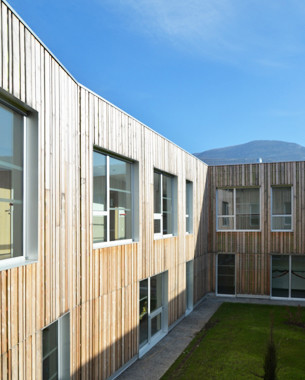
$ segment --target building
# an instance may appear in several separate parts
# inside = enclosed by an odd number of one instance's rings
[[[304,212],[304,162],[210,167],[78,83],[7,4],[2,0],[0,4],[0,184],[0,300],[1,348],[0,378],[51,379],[57,373],[60,378],[86,379],[114,377],[155,344],[209,292],[237,295],[246,294],[268,297],[304,298],[303,262],[305,229]]]

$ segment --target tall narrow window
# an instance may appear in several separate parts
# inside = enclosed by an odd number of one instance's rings
[[[234,295],[235,293],[235,254],[218,254],[217,257],[217,294],[221,294]]]
[[[271,221],[272,227],[272,231],[292,231],[292,187],[272,187],[272,207],[271,205],[272,212]]]
[[[0,269],[6,268],[26,260],[36,260],[38,247],[38,135],[36,114],[30,115],[16,108],[11,108],[0,102],[0,262],[1,260]]]
[[[193,231],[193,183],[189,181],[186,181],[186,233],[192,233]]]
[[[256,230],[260,229],[260,197],[259,188],[239,188],[235,189],[217,189],[217,230],[228,230],[232,231],[239,230]]]
[[[154,174],[154,232],[155,236],[173,235],[175,231],[175,226],[176,222],[175,217],[175,206],[176,190],[174,184],[174,177],[167,174],[155,171]]]
[[[70,379],[70,325],[69,314],[66,314],[45,328],[44,327],[43,334],[43,380],[67,379]]]
[[[133,237],[133,199],[132,195],[133,189],[133,163],[120,159],[95,151],[93,153],[93,243],[101,243],[122,240],[131,240]]]

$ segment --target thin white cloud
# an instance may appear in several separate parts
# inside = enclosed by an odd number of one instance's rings
[[[119,12],[123,12],[128,26],[136,29],[138,33],[147,33],[150,37],[170,43],[177,48],[184,49],[196,54],[200,54],[206,57],[235,61],[249,61],[267,67],[275,67],[282,68],[286,66],[286,61],[293,57],[304,53],[305,39],[304,35],[305,21],[305,8],[302,0],[270,0],[266,2],[261,0],[127,0],[101,0]]]

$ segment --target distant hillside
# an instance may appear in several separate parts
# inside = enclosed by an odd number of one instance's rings
[[[204,151],[200,153],[195,153],[193,154],[209,165],[239,164],[242,163],[253,163],[258,162],[259,157],[264,162],[300,161],[305,160],[305,147],[297,144],[279,141],[258,140],[239,145]]]

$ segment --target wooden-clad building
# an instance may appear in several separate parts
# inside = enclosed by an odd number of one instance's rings
[[[165,336],[208,293],[278,297],[289,299],[304,298],[305,249],[304,162],[210,167],[77,82],[4,0],[0,0],[0,318],[0,379],[102,379],[113,378]]]
[[[209,228],[208,249],[213,257],[214,269],[213,289],[219,294],[246,295],[268,297],[279,297],[285,299],[305,299],[305,293],[305,170],[305,162],[296,162],[262,163],[253,164],[233,165],[209,167]]]
[[[54,377],[81,379],[105,379],[115,374],[149,349],[210,290],[209,258],[207,246],[208,223],[207,165],[78,83],[16,14],[4,0],[0,4],[0,198],[0,327],[0,379],[45,379]]]

